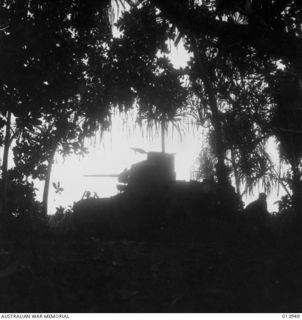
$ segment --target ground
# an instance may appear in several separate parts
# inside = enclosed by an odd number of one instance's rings
[[[27,232],[12,235],[1,242],[0,255],[0,312],[140,312],[302,312],[302,271],[301,238],[298,228],[285,228],[272,219],[268,224],[259,226],[252,224],[241,216],[227,217],[216,215],[205,217],[197,223],[183,221],[153,225],[153,232],[132,233],[110,236],[96,233],[82,232],[55,233],[48,230],[44,232]]]

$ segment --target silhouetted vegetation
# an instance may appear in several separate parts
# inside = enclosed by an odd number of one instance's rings
[[[133,0],[104,1],[100,0],[3,0],[0,4],[0,77],[1,81],[0,122],[1,170],[0,205],[0,312],[290,312],[301,312],[301,275],[302,171],[302,39],[301,6],[298,1],[248,0],[237,1],[207,0]],[[55,215],[49,217],[47,207],[52,168],[56,156],[83,155],[87,152],[85,139],[110,128],[112,107],[126,112],[134,107],[138,108],[138,119],[160,123],[163,134],[168,123],[175,121],[184,113],[194,117],[205,132],[195,182],[175,181],[174,163],[166,161],[164,135],[162,139],[162,154],[148,153],[147,160],[132,166],[125,174],[119,194],[110,198],[86,197],[66,209],[59,206]],[[274,187],[284,188],[286,195],[279,201],[279,211],[273,214],[267,211],[265,193],[244,208],[242,198],[260,184],[267,195]],[[182,45],[189,54],[186,67],[178,68],[170,61],[170,46]],[[280,163],[276,164],[267,150],[267,142],[273,139],[278,147]],[[42,203],[36,200],[35,179],[45,181]],[[10,153],[13,155],[13,168],[9,166]],[[63,191],[59,184],[53,184],[58,192]]]

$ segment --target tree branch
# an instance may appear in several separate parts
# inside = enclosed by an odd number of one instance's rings
[[[302,70],[301,61],[302,39],[285,32],[276,31],[265,28],[259,24],[241,24],[219,20],[215,19],[211,14],[205,10],[190,10],[185,5],[181,5],[179,1],[169,0],[150,0],[154,5],[161,10],[162,14],[173,24],[186,35],[197,37],[206,34],[213,37],[218,37],[228,45],[231,45],[237,42],[243,45],[251,45],[258,51],[265,52],[273,56],[278,59],[284,59],[290,61]],[[204,9],[207,7],[203,6]]]
[[[287,128],[277,127],[273,127],[273,129],[285,132],[297,134],[302,135],[302,130],[286,129]]]

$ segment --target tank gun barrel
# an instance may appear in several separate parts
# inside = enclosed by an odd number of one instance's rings
[[[85,177],[119,177],[120,174],[84,174],[86,175],[82,175]]]

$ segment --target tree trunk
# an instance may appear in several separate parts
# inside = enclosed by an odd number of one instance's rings
[[[298,166],[292,166],[293,175],[292,188],[293,195],[292,196],[293,205],[294,209],[299,216],[302,214],[302,187],[301,174],[299,170]]]
[[[240,183],[240,179],[238,174],[238,170],[235,158],[234,150],[231,147],[231,154],[232,166],[234,171],[234,175],[236,188],[236,193],[240,196],[241,196]]]
[[[165,153],[165,121],[163,118],[161,121],[161,145],[162,153]]]
[[[43,215],[46,217],[48,213],[48,203],[49,191],[51,176],[52,168],[54,160],[55,152],[54,150],[51,154],[50,158],[48,161],[48,165],[47,170],[44,187],[43,194]]]
[[[7,224],[6,223],[8,219],[8,208],[7,204],[8,190],[8,160],[9,150],[11,142],[10,136],[11,124],[11,112],[9,111],[7,112],[6,121],[5,139],[4,144],[3,158],[2,169],[2,190],[1,212],[1,216],[3,224]]]
[[[209,100],[209,106],[211,110],[212,116],[211,121],[214,129],[216,141],[216,149],[215,151],[218,163],[217,164],[216,173],[219,185],[229,185],[226,167],[224,162],[225,158],[225,149],[223,141],[223,137],[222,128],[219,117],[219,112],[215,92],[209,76],[209,73],[205,65],[203,56],[200,53],[197,41],[193,39],[192,43],[193,45],[194,53],[195,57],[200,69],[200,77],[204,84],[205,90],[208,96]]]

